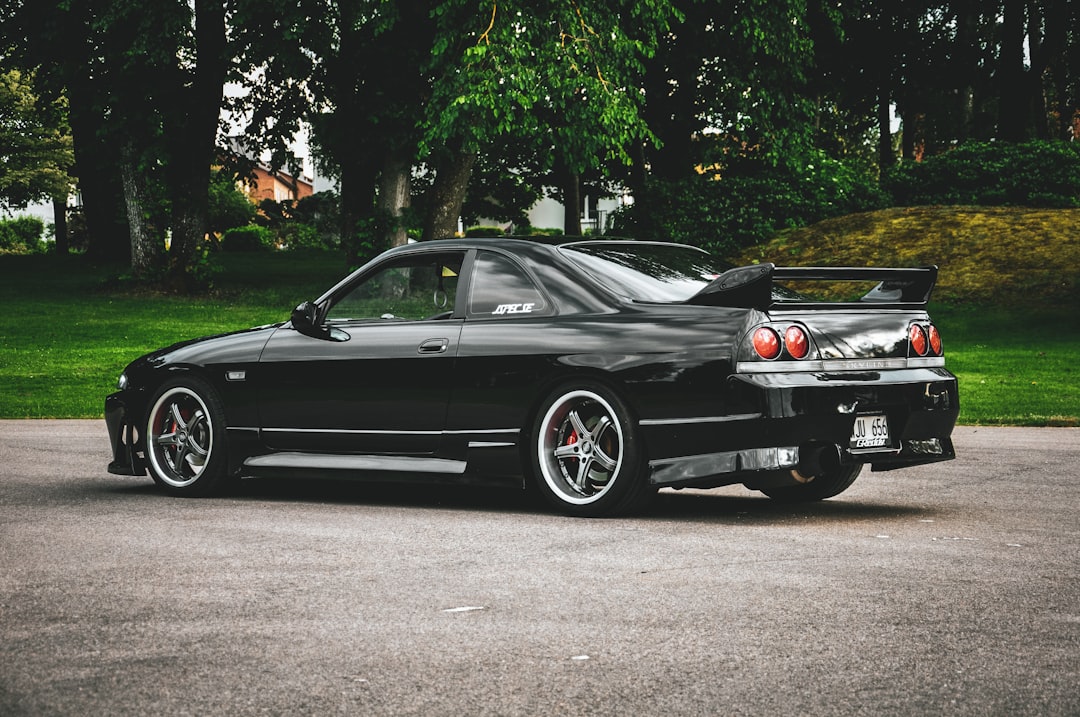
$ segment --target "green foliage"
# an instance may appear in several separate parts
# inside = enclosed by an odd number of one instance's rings
[[[261,226],[250,225],[228,229],[224,234],[221,241],[221,247],[223,251],[232,252],[245,252],[264,251],[269,249],[273,246],[274,238],[273,233],[268,229]]]
[[[469,238],[476,237],[486,237],[501,236],[505,234],[504,230],[500,227],[496,226],[473,226],[466,229],[464,235]]]
[[[213,234],[221,234],[235,228],[245,226],[252,223],[256,216],[256,209],[246,195],[239,190],[232,174],[225,171],[214,171],[209,186],[209,199],[208,214],[209,232]]]
[[[36,217],[25,216],[12,219],[0,219],[0,252],[11,253],[35,253],[42,252],[46,249],[42,238],[45,226],[42,220]]]
[[[339,200],[333,192],[322,192],[297,200],[285,200],[281,201],[263,200],[259,206],[260,216],[257,221],[268,230],[272,238],[270,243],[284,249],[309,249],[336,250],[340,247]]]
[[[67,197],[73,183],[68,171],[74,161],[71,135],[65,117],[66,107],[63,101],[47,102],[34,92],[32,77],[15,70],[0,73],[0,206],[21,209],[34,202],[59,197]]]
[[[522,225],[520,226],[515,226],[513,236],[560,236],[564,235],[564,228],[548,228],[536,227],[528,225]]]
[[[1003,205],[1039,207],[1080,207],[1080,145],[1073,143],[1034,141],[1023,143],[967,143],[950,152],[926,158],[921,162],[905,162],[884,175],[883,185],[898,206],[931,205],[935,204],[996,206]]]
[[[929,207],[896,208],[839,217],[785,233],[765,244],[747,250],[735,259],[740,263],[764,261],[790,265],[877,266],[940,266],[935,298],[953,303],[1076,306],[1080,301],[1080,209],[1053,209],[933,206]]]
[[[787,165],[771,165],[757,160],[739,160],[715,173],[707,172],[685,180],[648,182],[645,197],[636,198],[635,204],[615,212],[612,232],[637,238],[670,240],[702,247],[722,256],[731,256],[743,248],[766,240],[782,229],[803,226],[825,218],[886,206],[886,199],[872,180],[843,163],[821,156],[801,169]]]

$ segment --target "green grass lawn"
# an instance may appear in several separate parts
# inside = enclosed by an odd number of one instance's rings
[[[947,366],[959,379],[961,423],[1042,426],[1080,426],[1080,319],[1074,307],[1012,308],[978,306],[932,306],[931,314],[943,334]]]
[[[286,319],[295,303],[318,296],[347,272],[338,255],[292,253],[288,254],[221,254],[215,292],[200,298],[138,294],[105,288],[109,277],[121,273],[123,266],[94,266],[81,257],[0,255],[0,418],[100,417],[105,396],[114,389],[116,378],[127,363],[142,354],[177,341]],[[948,368],[960,377],[961,422],[971,424],[1080,425],[1080,321],[1073,306],[1059,303],[1047,308],[1014,308],[937,305],[930,308],[944,336]]]
[[[325,254],[223,254],[219,256],[223,269],[214,284],[222,287],[205,297],[193,298],[106,290],[109,277],[118,275],[124,267],[91,265],[82,257],[24,256],[0,255],[0,387],[0,418],[95,417],[103,415],[103,399],[114,387],[118,375],[130,361],[147,352],[181,340],[285,320],[298,302],[316,297],[347,273],[341,257]]]

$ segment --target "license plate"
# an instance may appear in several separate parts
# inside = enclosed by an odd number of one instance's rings
[[[873,414],[871,415],[860,415],[856,416],[849,444],[851,449],[867,449],[891,446],[887,417],[883,414]]]

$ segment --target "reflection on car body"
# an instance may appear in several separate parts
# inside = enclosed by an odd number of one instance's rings
[[[551,505],[573,515],[607,515],[641,509],[659,487],[709,487],[740,483],[780,500],[817,500],[837,495],[852,483],[865,465],[884,471],[954,458],[950,436],[958,411],[956,379],[945,369],[940,334],[925,310],[937,269],[731,267],[697,248],[666,243],[605,240],[533,240],[496,238],[442,240],[393,249],[372,261],[279,324],[176,344],[137,359],[124,370],[119,391],[105,399],[115,474],[150,474],[168,493],[209,495],[241,475],[343,475],[384,480],[502,481],[535,488]],[[859,299],[843,302],[815,300],[785,288],[783,282],[863,281],[874,287]]]

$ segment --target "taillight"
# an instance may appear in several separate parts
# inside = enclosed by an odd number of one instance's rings
[[[809,340],[805,332],[801,327],[794,325],[787,328],[784,334],[784,345],[790,355],[796,359],[803,359],[809,354]]]
[[[754,331],[752,341],[754,348],[758,355],[767,360],[772,360],[778,357],[781,351],[781,345],[780,338],[776,331],[767,327],[760,327]]]
[[[919,356],[926,356],[928,349],[928,344],[926,332],[919,324],[912,324],[909,329],[909,340],[912,351]]]
[[[928,337],[930,349],[935,356],[940,356],[943,352],[942,340],[939,332],[936,326],[931,323],[928,328]]]

